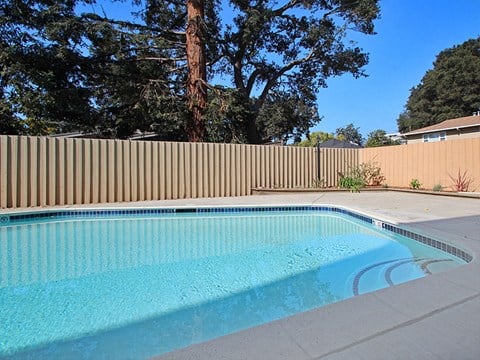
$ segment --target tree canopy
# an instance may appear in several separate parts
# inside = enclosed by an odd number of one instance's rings
[[[317,146],[317,143],[321,143],[330,139],[334,139],[350,141],[362,145],[364,140],[358,129],[360,128],[355,128],[353,124],[348,124],[347,126],[336,129],[336,134],[320,131],[311,133],[307,135],[306,139],[295,144],[296,146],[309,147]],[[369,133],[365,142],[365,147],[373,147],[394,145],[398,145],[400,141],[395,141],[386,135],[386,130],[378,129]]]
[[[262,143],[277,140],[297,140],[320,120],[316,103],[317,93],[329,77],[349,73],[356,77],[363,76],[363,67],[368,61],[368,56],[347,38],[350,31],[374,34],[373,22],[379,15],[378,0],[288,0],[278,1],[256,0],[217,0],[193,2],[200,7],[193,18],[197,22],[191,31],[204,54],[193,62],[204,62],[207,73],[191,79],[192,63],[187,62],[187,31],[193,20],[187,16],[189,0],[131,0],[132,15],[121,18],[109,16],[106,4],[104,9],[93,0],[32,0],[27,2],[15,0],[0,0],[0,112],[2,133],[45,134],[79,130],[109,137],[125,137],[137,130],[157,132],[162,140],[187,140],[196,126],[206,128],[194,135],[199,140],[212,141]],[[191,120],[197,108],[201,122]],[[221,8],[233,16],[219,16]],[[199,90],[192,101],[191,90]]]
[[[406,132],[438,123],[448,119],[467,116],[480,109],[480,37],[469,40],[460,45],[445,50],[439,53],[433,65],[433,69],[427,71],[419,84],[411,89],[409,98],[405,106],[405,110],[397,120],[399,132]]]
[[[335,132],[336,138],[340,140],[349,141],[361,146],[362,146],[364,140],[359,130],[359,127],[355,127],[352,122],[344,127],[337,128]]]
[[[266,142],[273,139],[287,140],[290,136],[304,133],[319,120],[316,105],[316,95],[319,88],[326,87],[326,78],[348,72],[357,77],[364,75],[362,68],[368,61],[368,57],[356,46],[344,40],[351,29],[368,34],[374,34],[373,22],[379,15],[378,0],[295,0],[283,1],[251,0],[230,0],[230,5],[235,18],[232,24],[227,24],[220,40],[222,57],[219,66],[221,71],[232,76],[235,89],[243,98],[251,100],[247,104],[249,114],[244,125],[247,142],[254,143]],[[313,115],[308,122],[304,116],[298,117],[296,123],[290,120],[290,127],[275,126],[282,118],[264,117],[265,107],[270,107],[274,100],[277,114],[288,113],[292,103],[308,111],[298,112],[304,115],[309,112]]]
[[[334,135],[335,134],[326,132],[320,131],[316,132],[313,132],[308,134],[305,140],[302,141],[295,144],[296,146],[307,147],[313,147],[320,143],[324,142],[330,139],[334,139]]]
[[[394,140],[387,136],[386,135],[386,131],[381,129],[378,129],[371,132],[367,135],[367,139],[365,143],[365,147],[375,147],[384,146],[397,145],[401,142]]]
[[[78,8],[88,9],[87,5],[96,3],[90,0],[30,1],[0,0],[0,41],[2,102],[22,125],[22,132],[30,134],[46,134],[80,130],[110,137],[125,137],[137,129],[143,131],[158,128],[165,137],[177,138],[184,133],[182,126],[184,102],[182,98],[184,74],[172,65],[175,59],[181,58],[183,44],[178,43],[182,37],[174,32],[175,8],[169,8],[170,20],[153,17],[159,11],[148,6],[137,15],[138,22],[123,21],[92,12],[79,12]]]

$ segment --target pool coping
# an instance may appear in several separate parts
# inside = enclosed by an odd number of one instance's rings
[[[436,191],[424,189],[416,189],[396,187],[368,186],[360,189],[358,192],[401,192],[421,195],[444,196],[463,198],[480,199],[480,192],[474,191],[465,192],[447,191],[449,190]],[[317,193],[352,192],[351,190],[343,188],[276,188],[266,188],[259,187],[255,188],[252,188],[252,195],[269,195],[278,194],[301,193]]]
[[[125,208],[152,206],[178,207],[211,206],[228,203],[234,207],[245,204],[277,205],[287,203],[344,206],[352,210],[421,234],[426,234],[466,250],[474,257],[470,263],[452,270],[352,298],[320,308],[228,335],[155,357],[157,359],[378,359],[393,358],[463,358],[480,358],[480,265],[477,258],[480,253],[480,239],[477,233],[480,209],[476,203],[460,203],[456,200],[438,200],[438,205],[430,204],[428,209],[422,209],[422,202],[432,201],[428,196],[404,194],[398,195],[390,192],[383,195],[362,194],[299,195],[240,197],[220,200],[212,199],[153,202],[130,204]],[[101,208],[120,207],[125,204],[102,204]],[[407,220],[413,210],[420,215],[412,221]],[[454,219],[459,214],[474,214],[474,218],[462,217]],[[26,209],[20,212],[32,212],[38,209]],[[54,210],[71,208],[57,206]],[[412,202],[420,201],[420,205],[413,206]],[[468,227],[473,230],[467,233]]]

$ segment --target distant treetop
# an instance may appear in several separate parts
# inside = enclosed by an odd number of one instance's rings
[[[433,64],[433,69],[427,71],[418,85],[412,88],[404,111],[399,117],[397,121],[399,131],[403,133],[439,123],[445,120],[468,116],[480,109],[480,37],[467,41],[457,46],[441,51]]]

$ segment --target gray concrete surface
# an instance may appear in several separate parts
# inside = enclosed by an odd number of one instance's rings
[[[193,206],[289,205],[306,204],[342,206],[378,219],[397,224],[419,233],[423,233],[466,250],[474,257],[471,263],[448,271],[360,296],[212,340],[156,357],[157,360],[176,359],[300,359],[480,359],[480,199],[473,199],[391,192],[336,193],[310,193],[223,198],[156,201],[122,204],[97,205],[98,207]]]

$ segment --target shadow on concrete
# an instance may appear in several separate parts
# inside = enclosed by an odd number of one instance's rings
[[[449,235],[457,237],[480,241],[480,215],[473,215],[471,216],[466,216],[434,220],[421,221],[417,222],[411,222],[399,223],[399,226],[406,227],[414,229],[418,229],[423,232],[427,232],[430,230],[436,231],[436,235],[444,234],[444,238],[448,239]]]

